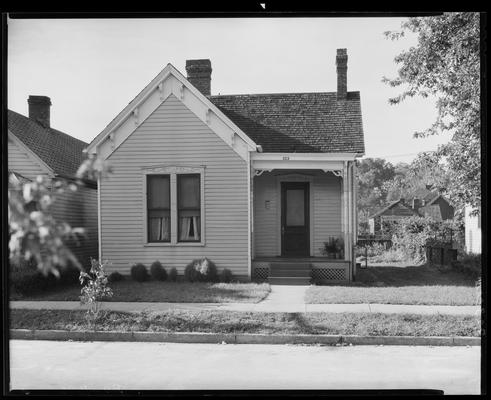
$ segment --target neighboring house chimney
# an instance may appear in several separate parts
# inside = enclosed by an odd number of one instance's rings
[[[208,59],[200,59],[196,60],[186,60],[186,64],[187,78],[191,84],[195,86],[200,92],[207,96],[211,94],[211,74],[212,70],[211,65],[211,61]]]
[[[336,63],[337,69],[337,99],[342,100],[346,99],[347,95],[347,64],[348,58],[346,49],[337,49]]]
[[[413,210],[418,211],[419,208],[422,207],[422,201],[420,199],[414,198],[412,201],[412,206]]]
[[[50,110],[51,102],[50,98],[46,96],[42,96],[30,95],[28,99],[29,111],[29,118],[39,123],[46,128],[50,128]]]

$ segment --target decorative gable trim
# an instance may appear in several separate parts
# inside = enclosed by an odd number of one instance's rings
[[[40,158],[26,145],[19,139],[8,129],[8,139],[12,141],[22,152],[24,152],[31,161],[39,166],[41,170],[40,173],[44,173],[51,177],[55,176],[54,170],[50,167]]]
[[[89,145],[86,151],[92,154],[98,153],[104,160],[121,145],[169,96],[173,95],[178,99],[192,112],[213,131],[242,158],[247,161],[247,152],[256,150],[256,144],[200,92],[177,70],[169,63],[153,81],[126,107],[120,113]],[[241,140],[236,140],[236,136]]]

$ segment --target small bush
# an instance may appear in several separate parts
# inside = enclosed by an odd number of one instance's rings
[[[167,272],[160,262],[156,261],[151,264],[150,271],[150,273],[151,277],[155,280],[161,281],[165,281],[167,278]]]
[[[481,254],[464,254],[458,258],[458,260],[452,262],[451,265],[454,270],[462,273],[474,278],[477,278],[481,276],[482,269],[481,264]]]
[[[216,266],[213,262],[205,257],[201,259],[196,259],[187,265],[185,269],[184,275],[186,279],[191,282],[218,282],[218,274]]]
[[[113,272],[109,275],[108,280],[110,283],[115,282],[122,281],[125,279],[124,275],[116,271],[114,272]]]
[[[132,279],[139,282],[143,282],[148,280],[149,276],[148,271],[145,265],[141,263],[132,266],[131,271],[131,275]]]
[[[78,281],[80,270],[71,264],[64,268],[59,267],[60,276],[57,278],[51,273],[45,276],[37,268],[35,263],[27,262],[23,260],[19,262],[16,261],[10,264],[10,274],[9,279],[10,287],[16,292],[20,294],[31,294],[49,290],[54,288],[75,285]]]
[[[233,275],[231,271],[228,269],[226,268],[222,270],[220,276],[220,281],[224,283],[230,283],[233,279]]]
[[[172,267],[169,272],[169,277],[168,275],[169,280],[174,282],[177,281],[178,273],[176,268],[174,267]]]

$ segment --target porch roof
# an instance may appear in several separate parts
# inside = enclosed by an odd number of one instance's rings
[[[357,155],[354,153],[251,153],[252,168],[257,171],[271,171],[275,169],[288,169],[293,170],[298,169],[302,170],[309,169],[317,169],[325,171],[342,171],[344,167],[344,162],[349,161],[353,161]]]

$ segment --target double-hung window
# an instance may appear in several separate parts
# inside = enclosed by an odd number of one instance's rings
[[[204,245],[203,196],[203,185],[204,167],[152,167],[144,170],[146,190],[146,234],[145,243],[152,245],[160,243],[167,245]]]
[[[177,184],[178,222],[179,242],[200,242],[201,224],[201,211],[200,188],[200,174],[177,174]]]
[[[147,223],[148,233],[148,242],[170,242],[171,234],[170,196],[170,175],[147,175],[147,213],[148,219]]]

